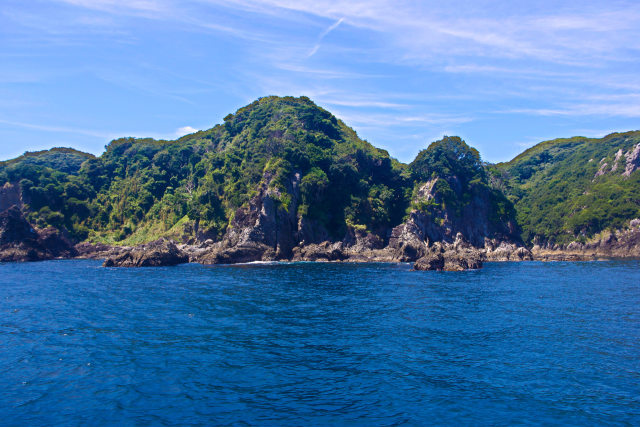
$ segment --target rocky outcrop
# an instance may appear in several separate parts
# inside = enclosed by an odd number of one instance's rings
[[[613,231],[606,231],[598,235],[594,238],[584,243],[578,242],[572,242],[566,245],[544,244],[537,242],[532,249],[533,259],[544,261],[574,261],[600,259],[629,258],[640,258],[640,219],[633,219],[626,228]]]
[[[415,269],[440,270],[459,270],[481,268],[483,260],[496,261],[519,261],[532,259],[531,253],[524,247],[519,239],[517,226],[514,220],[509,218],[499,219],[495,214],[495,193],[485,185],[462,184],[455,176],[446,177],[446,185],[440,187],[452,192],[457,200],[466,200],[465,203],[452,206],[438,189],[438,183],[445,178],[433,177],[419,187],[412,201],[413,208],[406,221],[393,229],[389,241],[389,247],[394,261],[405,262],[416,262]]]
[[[15,205],[19,208],[22,209],[23,204],[22,197],[19,185],[7,182],[2,186],[0,186],[0,212],[4,211]]]
[[[485,261],[528,261],[533,260],[533,256],[530,250],[513,242],[500,241],[493,239],[485,239],[484,250]]]
[[[104,262],[102,266],[109,267],[146,267],[171,266],[189,262],[189,256],[177,247],[175,242],[167,239],[161,238],[161,239],[142,245],[123,250],[120,254],[108,257]]]
[[[253,242],[249,241],[237,246],[230,246],[218,244],[215,245],[201,255],[191,258],[195,261],[204,264],[228,264],[245,263],[259,261],[270,261],[275,259],[275,251],[273,248],[258,242]]]
[[[344,246],[342,242],[333,242],[326,241],[319,244],[310,244],[294,248],[293,253],[293,261],[342,261],[348,258],[348,256],[344,250]]]
[[[620,148],[616,153],[611,165],[605,162],[606,158],[601,159],[599,168],[593,177],[593,181],[607,173],[617,173],[619,165],[623,165],[624,169],[621,174],[622,176],[627,177],[640,168],[640,143],[639,143],[625,153]]]
[[[110,257],[114,257],[130,249],[129,247],[112,246],[107,244],[99,243],[82,242],[75,245],[76,254],[75,258],[82,259],[88,259],[103,260]]]
[[[453,245],[448,245],[437,243],[432,246],[427,254],[416,261],[414,265],[414,270],[458,271],[462,271],[470,269],[478,269],[482,267],[484,258],[484,252],[458,239]]]
[[[394,228],[393,228],[389,242],[389,247],[393,253],[393,258],[400,262],[409,262],[417,260],[426,254],[428,247],[428,239],[425,235],[424,228],[424,216],[417,212],[412,210],[406,222]]]
[[[15,262],[47,260],[57,258],[69,258],[75,256],[77,253],[71,243],[57,230],[53,228],[48,228],[41,230],[36,230],[25,218],[19,207],[15,205],[0,213],[0,262]]]
[[[634,146],[633,150],[629,150],[625,156],[626,163],[625,170],[622,174],[623,176],[628,177],[634,172],[640,168],[640,143]]]
[[[249,262],[262,260],[289,259],[293,256],[293,248],[298,245],[298,225],[297,208],[299,200],[299,194],[300,174],[294,174],[287,187],[282,189],[272,185],[273,174],[266,172],[256,195],[249,201],[248,205],[237,210],[226,233],[219,244],[213,245],[209,252],[198,257],[198,261],[208,264]]]

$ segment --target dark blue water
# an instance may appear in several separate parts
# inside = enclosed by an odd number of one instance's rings
[[[640,262],[546,263],[490,263],[481,271],[458,273],[411,272],[408,265],[299,264],[203,267],[198,265],[150,269],[106,269],[91,261],[54,261],[37,263],[0,265],[0,425],[162,425],[177,424],[342,425],[449,424],[476,425],[561,424],[565,425],[640,424]]]

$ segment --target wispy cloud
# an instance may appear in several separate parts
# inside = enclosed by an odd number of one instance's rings
[[[640,118],[640,102],[628,103],[617,103],[603,102],[601,103],[584,103],[567,106],[562,106],[555,108],[518,108],[499,111],[500,113],[533,115],[544,116],[570,116],[574,117],[589,116],[606,116],[615,117]]]
[[[466,123],[474,120],[469,117],[440,114],[424,114],[409,116],[402,114],[392,114],[386,113],[368,114],[356,113],[339,110],[337,110],[336,115],[347,123],[352,124],[356,127],[384,127],[404,125],[450,125]]]
[[[118,114],[129,114],[131,128],[146,119],[144,127],[153,128],[159,117],[173,117],[174,123],[159,123],[170,137],[195,129],[174,130],[184,123],[208,123],[208,117],[223,117],[221,103],[226,110],[265,95],[307,95],[344,119],[346,123],[402,145],[414,140],[409,137],[456,131],[486,127],[489,135],[508,113],[527,123],[571,123],[602,128],[614,125],[592,120],[627,119],[624,124],[640,117],[640,55],[640,3],[632,0],[609,2],[524,2],[496,4],[458,0],[436,3],[366,0],[41,0],[39,8],[24,7],[16,0],[0,9],[0,19],[6,23],[0,58],[8,64],[0,74],[0,97],[49,104],[40,110],[52,111],[64,104],[54,90],[47,94],[42,88],[85,79],[69,104],[79,105],[85,88],[101,88],[86,99],[104,96],[124,111],[110,116],[119,127]],[[78,129],[41,125],[33,117],[47,117],[47,123],[55,123],[55,114],[13,114],[6,102],[1,105],[0,116],[25,118],[10,125],[36,130],[105,136],[78,121]]]
[[[186,135],[197,132],[198,130],[190,126],[183,126],[185,127],[181,127],[176,130],[175,135],[176,137],[180,137]]]
[[[307,54],[307,58],[309,58],[315,54],[319,50],[321,43],[321,42],[329,33],[337,28],[344,20],[344,18],[341,18],[324,30],[319,36],[316,43],[309,53]]]
[[[409,107],[409,105],[405,104],[375,100],[370,98],[360,99],[336,99],[320,97],[319,100],[322,104],[332,105],[332,106],[355,107],[380,108],[389,109],[405,109]]]
[[[82,135],[107,139],[113,136],[113,135],[107,132],[78,128],[49,125],[36,124],[10,120],[0,119],[0,123],[11,126],[42,131],[58,133],[65,133]]]

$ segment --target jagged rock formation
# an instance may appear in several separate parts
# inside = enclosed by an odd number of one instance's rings
[[[460,139],[448,137],[431,145],[411,165],[418,178],[429,178],[418,185],[412,200],[412,209],[407,220],[392,230],[389,245],[395,259],[402,262],[421,260],[416,265],[416,269],[454,269],[479,268],[489,253],[492,260],[504,257],[515,260],[530,259],[520,241],[514,211],[508,200],[487,185],[487,179],[478,154]]]
[[[533,260],[533,255],[531,251],[525,247],[517,244],[506,241],[502,241],[486,238],[484,244],[484,255],[485,261],[528,261]]]
[[[342,242],[337,242],[333,243],[326,241],[320,244],[312,244],[301,246],[294,248],[293,257],[293,261],[342,261],[348,259],[348,256],[345,252]]]
[[[75,250],[77,253],[76,258],[83,259],[88,259],[103,260],[107,258],[116,256],[130,249],[129,247],[113,246],[102,243],[97,243],[81,242],[74,246]]]
[[[173,241],[163,238],[146,244],[123,250],[120,254],[108,257],[103,264],[104,267],[147,267],[170,266],[189,262],[189,257],[186,253],[179,249]]]
[[[599,177],[609,173],[613,174],[617,172],[619,166],[625,167],[621,174],[621,175],[627,178],[640,167],[640,142],[631,148],[625,153],[622,148],[617,151],[609,169],[609,164],[605,162],[606,158],[602,158],[600,167],[594,176],[592,181],[595,181]],[[620,161],[624,158],[624,161]]]
[[[628,177],[634,172],[640,168],[640,143],[636,144],[634,148],[628,152],[625,156],[626,161],[625,170],[622,174],[623,176]]]
[[[471,245],[459,234],[453,244],[445,244],[438,242],[431,246],[426,254],[415,262],[414,266],[414,270],[459,271],[482,268],[483,262],[485,256],[483,251]]]
[[[77,253],[69,241],[56,230],[52,228],[37,230],[26,220],[19,207],[15,205],[0,213],[0,262],[15,261],[36,261],[57,258],[67,258],[75,256]]]
[[[296,214],[299,201],[300,174],[296,173],[284,189],[273,186],[273,174],[265,173],[257,194],[250,201],[248,206],[237,209],[230,226],[220,244],[216,245],[210,253],[200,258],[201,263],[226,263],[247,262],[263,260],[290,259],[299,240],[298,219]],[[288,198],[288,206],[283,205],[284,197]]]

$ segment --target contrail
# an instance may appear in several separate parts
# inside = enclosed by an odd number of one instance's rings
[[[344,18],[341,18],[338,20],[322,32],[319,36],[315,45],[311,50],[307,56],[307,58],[311,57],[312,56],[317,52],[320,47],[320,43],[329,33],[337,28],[344,20]]]

